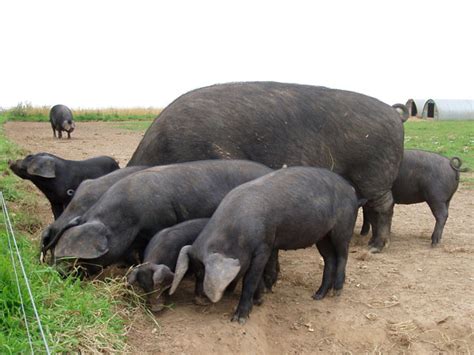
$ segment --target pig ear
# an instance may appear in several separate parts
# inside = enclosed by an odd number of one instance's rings
[[[137,278],[138,270],[139,270],[138,268],[134,268],[128,276],[127,279],[127,283],[128,285],[132,285],[136,282]]]
[[[100,222],[89,222],[73,228],[78,229],[71,233],[66,233],[58,241],[54,251],[55,258],[60,258],[71,257],[81,259],[95,259],[109,252],[108,241],[106,237],[108,228]],[[70,229],[71,232],[74,230]]]
[[[192,246],[191,245],[187,245],[182,248],[179,254],[178,259],[176,265],[174,277],[172,285],[170,290],[169,293],[171,296],[176,290],[176,289],[183,278],[189,266],[189,252]]]
[[[27,167],[27,173],[31,175],[38,176],[46,178],[56,178],[55,171],[55,162],[54,158],[47,156],[38,156],[34,157]]]
[[[69,221],[68,223],[53,236],[51,236],[51,231],[48,232],[48,244],[45,245],[46,240],[43,240],[42,249],[43,247],[42,252],[45,253],[54,246],[63,233],[68,229],[77,226],[82,223],[81,222],[81,216],[77,216]]]
[[[154,265],[153,281],[154,285],[154,286],[161,285],[167,286],[171,286],[172,282],[174,279],[174,273],[170,270],[168,266],[164,265]]]
[[[226,288],[237,276],[241,268],[239,260],[237,259],[225,257],[221,254],[217,253],[212,253],[207,259],[205,263],[204,292],[209,298],[214,303],[220,300]]]

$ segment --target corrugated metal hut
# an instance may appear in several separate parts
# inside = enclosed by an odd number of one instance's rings
[[[435,99],[428,99],[424,105],[422,112],[422,118],[438,120],[474,120],[474,100],[457,100]]]
[[[426,101],[425,99],[409,99],[406,103],[407,108],[408,108],[410,118],[411,117],[417,117],[421,118],[422,116],[423,109]]]

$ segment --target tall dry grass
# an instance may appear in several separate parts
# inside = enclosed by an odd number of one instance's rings
[[[108,108],[71,108],[75,120],[80,121],[102,121],[125,120],[135,119],[136,120],[147,120],[152,119],[158,115],[162,110],[161,108],[151,107],[143,108],[145,107],[116,108],[110,107]],[[4,111],[3,114],[6,115],[9,120],[20,121],[45,121],[49,120],[49,116],[50,106],[34,106],[27,102],[20,102],[17,106]]]

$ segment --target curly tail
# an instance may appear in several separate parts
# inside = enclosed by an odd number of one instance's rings
[[[460,158],[456,157],[452,157],[450,160],[450,165],[453,170],[455,170],[456,174],[456,180],[459,181],[460,173],[462,171],[461,168],[462,162]]]
[[[457,171],[458,172],[462,171],[460,170],[462,163],[461,159],[457,157],[454,157],[450,159],[450,164],[451,168]]]
[[[403,123],[407,121],[409,116],[409,112],[407,107],[403,104],[397,103],[391,106],[397,111],[400,116],[401,120]]]

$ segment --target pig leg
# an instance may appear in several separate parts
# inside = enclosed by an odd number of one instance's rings
[[[70,132],[67,132],[68,136],[68,139],[72,138],[71,137]]]
[[[249,315],[253,305],[253,298],[261,282],[263,273],[271,253],[271,250],[265,248],[257,252],[252,259],[251,264],[244,277],[242,291],[238,306],[231,320],[232,321],[237,321],[241,324],[244,324]]]
[[[390,232],[393,213],[393,198],[390,190],[380,197],[369,202],[366,206],[368,209],[368,214],[372,227],[372,237],[369,242],[370,252],[375,253],[381,252],[384,247],[389,245],[390,239]]]
[[[264,292],[272,292],[272,286],[276,283],[280,269],[278,258],[278,250],[274,249],[271,254],[264,271],[263,277],[264,285]]]
[[[328,291],[333,288],[334,284],[335,275],[337,267],[337,261],[336,252],[328,236],[326,236],[315,244],[318,249],[324,260],[324,268],[322,282],[320,287],[315,293],[312,297],[316,300],[319,300],[325,297]]]
[[[363,213],[363,224],[361,228],[360,234],[361,236],[365,236],[369,233],[370,229],[370,224],[369,217],[367,209],[368,208],[362,207]]]
[[[335,250],[337,259],[336,264],[335,278],[334,285],[335,295],[338,296],[340,295],[345,281],[345,272],[347,263],[349,247],[349,242],[352,231],[350,231],[348,237],[344,237],[347,233],[341,233],[337,236],[331,238],[331,240]]]
[[[58,130],[58,139],[62,139],[62,131],[60,130]]]
[[[225,293],[228,294],[232,294],[234,291],[237,285],[238,281],[239,280],[235,280],[233,281],[229,284],[225,290]]]
[[[204,292],[203,284],[204,280],[204,271],[201,267],[199,269],[195,271],[196,282],[195,285],[195,298],[194,300],[195,304],[203,306],[208,305],[210,304],[210,300],[207,297]]]
[[[444,227],[448,217],[448,213],[449,203],[436,201],[428,204],[436,220],[435,227],[431,238],[432,242],[432,246],[436,246],[440,242],[442,235]]]
[[[263,295],[265,288],[263,278],[262,278],[253,296],[253,304],[259,306],[263,303]]]
[[[56,131],[54,127],[52,127],[53,133],[53,137],[56,138]]]

